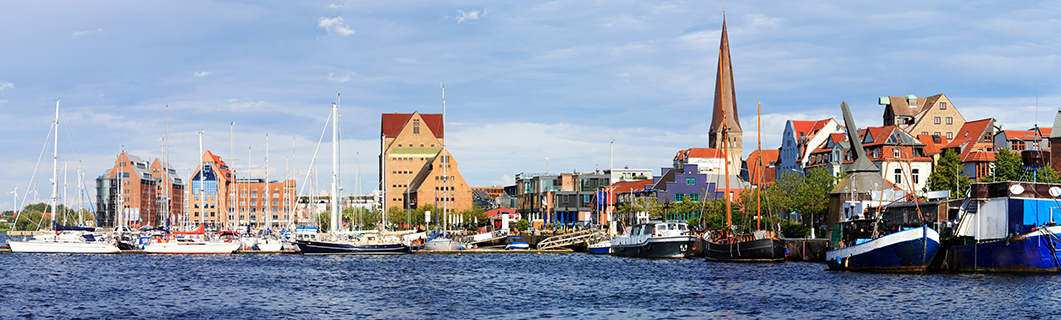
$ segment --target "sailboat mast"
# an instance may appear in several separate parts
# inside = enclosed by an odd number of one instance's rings
[[[268,178],[269,170],[268,162],[269,146],[269,136],[266,132],[265,161],[265,188],[266,212],[263,214],[266,218],[266,227],[269,228],[272,226],[271,205],[270,199],[269,176]]]
[[[446,124],[445,120],[446,108],[446,103],[444,93],[444,85],[442,85],[442,101],[443,105],[442,120],[442,153],[441,151],[443,168],[443,212],[445,217],[449,218],[448,204],[449,200],[448,179],[449,181],[448,170],[448,165],[446,149],[446,139],[445,135],[446,131]]]
[[[161,221],[167,229],[170,221],[170,205],[171,201],[169,192],[170,193],[172,186],[168,176],[169,167],[170,165],[168,159],[168,103],[165,107],[165,121],[163,143],[163,159],[162,163],[163,179],[163,183],[162,187],[163,191],[162,197],[163,203],[162,214],[161,216],[163,221]]]
[[[199,137],[199,145],[200,163],[201,165],[199,174],[200,178],[199,191],[200,206],[199,210],[200,216],[200,224],[205,226],[205,202],[204,204],[205,196],[204,176],[205,166],[206,162],[202,160],[203,150],[203,132],[201,131],[198,133]]]
[[[759,173],[757,176],[756,197],[757,196],[756,202],[757,206],[757,230],[761,230],[761,205],[762,197],[761,199],[762,179],[762,160],[761,137],[761,103],[758,104],[757,131],[757,165],[756,169]]]
[[[235,230],[238,230],[241,219],[240,215],[239,198],[239,189],[238,178],[234,169],[235,164],[234,147],[234,122],[230,122],[230,157],[229,161],[233,162],[231,167],[230,165],[230,169],[232,172],[235,189],[237,189],[233,192],[234,198],[233,205],[236,217],[235,225],[231,225],[229,226]]]
[[[722,127],[721,131],[722,147],[722,152],[724,160],[725,173],[725,184],[726,188],[724,194],[726,201],[726,220],[727,226],[732,226],[731,207],[731,203],[729,194],[730,190],[730,182],[728,150],[728,129],[726,116],[725,99],[725,94],[720,95],[722,109]],[[723,55],[720,48],[719,55],[719,70],[722,70]],[[722,72],[719,72],[719,82],[722,87],[722,92],[725,92],[724,83],[722,80]]]
[[[339,153],[338,116],[338,103],[333,103],[332,108],[332,130],[333,128],[332,157],[331,195],[332,195],[330,203],[331,209],[331,224],[330,229],[332,233],[336,233],[338,230],[337,222],[338,224],[338,174]]]
[[[57,157],[58,159],[58,136],[59,114],[59,105],[60,101],[56,99],[56,110],[54,122],[54,132],[55,136],[54,139],[53,168],[52,191],[50,202],[51,208],[51,219],[54,223],[56,216],[56,212],[58,188],[57,182],[58,176]]]

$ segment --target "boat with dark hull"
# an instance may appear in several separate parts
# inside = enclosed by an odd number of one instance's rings
[[[324,255],[347,254],[377,255],[398,254],[405,254],[410,253],[410,248],[404,244],[398,243],[390,243],[366,244],[355,242],[320,241],[302,240],[296,240],[296,245],[301,253],[307,255]]]
[[[1006,181],[991,183],[978,183],[970,186],[969,195],[961,208],[961,215],[954,236],[944,242],[948,246],[945,251],[941,268],[948,271],[994,272],[1028,272],[1032,273],[1061,272],[1061,228],[1056,221],[1061,218],[1061,207],[1058,203],[1061,197],[1061,185],[1043,183]]]
[[[611,246],[611,254],[618,256],[649,258],[688,258],[692,248],[695,244],[695,237],[688,233],[688,225],[683,222],[650,222],[633,225],[628,232],[613,239]]]
[[[745,262],[778,262],[783,261],[787,258],[786,250],[787,250],[785,241],[774,236],[772,231],[759,230],[749,234],[731,237],[723,237],[710,241],[705,241],[704,255],[707,260],[718,261]]]
[[[893,233],[874,239],[863,241],[857,244],[834,249],[826,251],[826,263],[831,270],[838,270],[880,272],[925,272],[940,248],[939,234],[933,229],[926,226],[922,226]]]

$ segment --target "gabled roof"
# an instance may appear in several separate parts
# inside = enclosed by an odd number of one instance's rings
[[[1033,130],[1004,130],[1003,132],[1005,135],[1006,140],[1026,140],[1024,141],[1042,140],[1050,137],[1051,128],[1040,128],[1040,131],[1042,131],[1042,135],[1037,135],[1033,127]]]
[[[401,130],[413,115],[412,113],[392,113],[394,114],[382,113],[381,130],[382,135],[386,137],[396,137],[401,131]],[[436,138],[440,138],[444,137],[444,125],[442,122],[442,114],[420,114],[428,128],[433,132]]]
[[[895,115],[916,115],[921,113],[930,109],[931,106],[934,106],[939,99],[943,94],[942,93],[928,97],[920,97],[916,98],[916,103],[912,108],[909,103],[906,96],[889,96],[889,107]]]
[[[723,154],[720,149],[712,148],[689,148],[691,149],[680,150],[673,159],[676,161],[684,161],[690,158],[723,158]]]
[[[795,138],[799,139],[802,136],[812,136],[823,129],[825,125],[829,123],[833,118],[827,119],[814,121],[798,120],[791,120],[794,132]]]
[[[960,157],[962,162],[966,162],[966,159],[973,150],[978,140],[990,129],[994,122],[993,117],[979,120],[966,122],[954,137],[952,141],[940,149],[945,149],[958,148]]]
[[[863,139],[863,146],[892,145],[917,146],[923,144],[916,138],[904,130],[893,125],[889,126],[879,127],[870,127],[861,131],[867,137]],[[865,134],[866,130],[868,130],[870,134]],[[867,140],[872,137],[872,141]]]
[[[924,155],[928,156],[940,153],[942,151],[941,147],[949,143],[948,142],[945,137],[934,135],[918,135],[917,138],[921,143],[926,144],[922,151]]]

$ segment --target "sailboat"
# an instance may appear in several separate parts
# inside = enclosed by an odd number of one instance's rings
[[[7,241],[13,253],[120,253],[119,248],[112,243],[97,240],[91,232],[96,228],[82,227],[71,227],[61,226],[56,222],[58,199],[58,168],[57,164],[58,154],[59,101],[57,99],[54,125],[55,133],[53,163],[52,194],[50,201],[51,213],[51,227],[48,233],[35,235],[33,239],[24,239],[20,241]]]
[[[205,236],[205,221],[203,221],[205,214],[200,214],[200,223],[198,229],[188,232],[172,232],[166,237],[147,244],[144,248],[144,253],[165,254],[225,254],[232,253],[240,248],[240,242],[220,241],[216,239],[212,241],[208,241]],[[206,208],[202,204],[205,199],[203,186],[205,163],[200,159],[201,163],[201,167],[199,175],[200,183],[200,188],[199,192],[200,196],[200,208]],[[202,144],[202,132],[199,132],[200,148],[199,154],[203,155]],[[188,237],[177,237],[177,235],[185,235]]]
[[[410,252],[410,247],[402,243],[401,239],[385,235],[376,230],[350,232],[342,233],[338,232],[339,203],[338,181],[339,177],[339,106],[338,101],[332,105],[332,129],[333,133],[332,148],[332,172],[330,209],[331,217],[330,234],[320,235],[320,240],[302,239],[296,240],[296,245],[302,254],[307,255],[356,254],[404,254]]]
[[[786,243],[774,231],[761,230],[758,225],[755,231],[749,234],[737,234],[736,227],[732,223],[731,209],[729,160],[728,149],[729,140],[727,123],[725,115],[725,94],[720,94],[722,108],[721,135],[722,145],[721,149],[724,160],[726,188],[724,195],[726,202],[726,229],[712,232],[705,243],[704,254],[707,260],[720,261],[747,262],[770,262],[783,261],[786,257]],[[725,92],[725,83],[723,79],[723,51],[720,47],[719,54],[719,76],[718,80],[720,92]],[[761,136],[761,119],[760,121],[759,136]],[[761,118],[761,105],[759,118]]]

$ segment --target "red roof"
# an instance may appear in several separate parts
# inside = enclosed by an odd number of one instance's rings
[[[411,113],[394,113],[390,114],[384,113],[382,116],[382,125],[381,129],[382,133],[385,137],[394,137],[398,135],[407,122],[408,122],[412,115]],[[444,138],[444,125],[442,122],[442,114],[420,114],[428,128],[433,132],[436,138]]]
[[[676,160],[684,160],[690,158],[722,158],[723,156],[721,149],[713,148],[689,148],[691,149],[680,150],[673,159]]]
[[[949,143],[948,142],[945,137],[933,135],[918,135],[917,139],[926,145],[923,150],[923,154],[928,155],[932,155],[937,154],[941,152],[941,147]]]
[[[792,120],[792,123],[795,136],[798,140],[801,132],[803,136],[811,136],[815,134],[823,128],[832,118],[823,120],[813,121]]]
[[[945,145],[940,149],[945,149],[958,148],[960,156],[962,162],[966,162],[970,152],[974,151],[977,142],[994,122],[993,117],[979,120],[966,122],[961,128],[950,143]],[[990,156],[993,158],[993,154]]]
[[[614,183],[608,187],[613,189],[615,194],[634,191],[642,191],[646,189],[645,186],[650,186],[654,183],[652,179],[646,179],[648,180],[627,181]]]
[[[486,217],[491,217],[496,216],[500,214],[515,214],[516,210],[515,209],[507,208],[500,208],[491,210],[485,212]]]
[[[227,169],[221,169],[229,167],[225,163],[221,158],[221,157],[213,154],[208,149],[205,154],[210,156],[213,162],[217,163],[216,170],[220,173],[220,177],[226,180],[230,181],[234,181],[233,175],[231,175],[231,171]]]
[[[758,182],[761,176],[764,184],[768,184],[772,182],[773,178],[773,174],[768,170],[773,170],[771,166],[772,162],[776,163],[779,156],[779,150],[775,149],[768,149],[766,150],[753,150],[748,156],[746,161],[749,172],[749,178],[752,182],[754,184]],[[760,152],[761,154],[762,169],[759,165]]]

